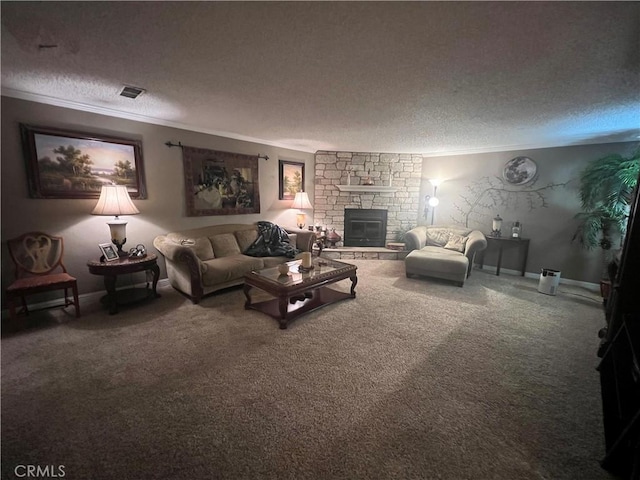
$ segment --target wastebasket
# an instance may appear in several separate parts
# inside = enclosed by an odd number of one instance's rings
[[[542,268],[539,281],[538,292],[549,295],[556,295],[560,280],[561,272],[553,269]]]

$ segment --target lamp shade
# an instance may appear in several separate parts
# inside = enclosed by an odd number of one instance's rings
[[[292,206],[292,208],[303,209],[314,209],[310,202],[307,192],[298,192],[295,196]]]
[[[114,185],[106,185],[102,187],[99,199],[91,214],[96,215],[111,215],[115,216],[124,215],[134,215],[140,213],[132,201],[127,190],[126,186]]]

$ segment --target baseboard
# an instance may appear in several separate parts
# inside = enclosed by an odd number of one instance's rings
[[[560,284],[583,287],[587,289],[599,292],[600,288],[599,284],[563,278],[561,274],[560,279]],[[501,268],[500,270],[501,274],[504,273],[511,275],[516,275],[521,276],[521,271],[511,269]],[[540,278],[540,273],[525,272],[525,278],[537,279],[536,280]],[[485,265],[480,271],[492,272],[494,275],[497,270],[496,266],[489,266]]]
[[[559,284],[563,284],[582,287],[591,290],[599,292],[600,285],[593,283],[561,278]],[[106,291],[97,291],[79,295],[79,300],[81,305],[84,303],[98,302],[102,296],[106,295]],[[30,309],[37,310],[50,308],[60,304],[61,298],[33,304],[29,304]],[[511,275],[521,275],[521,272],[516,270],[501,268],[501,274],[504,273]],[[158,280],[157,287],[164,287],[170,285],[168,278]],[[525,278],[539,279],[540,273],[525,272]],[[495,273],[497,269],[491,266],[484,266],[482,270],[496,274]],[[1,314],[2,319],[8,318],[8,309],[2,309]],[[143,287],[146,285],[145,281],[132,286],[136,287]],[[131,284],[119,288],[116,290],[131,288]]]
[[[97,302],[106,294],[106,290],[87,293],[81,294],[80,293],[79,298],[80,305]],[[29,304],[29,309],[35,311],[51,308],[61,304],[62,297],[59,298],[42,302]],[[137,288],[143,288],[146,286],[146,282],[141,282],[141,283],[119,287],[115,290],[120,290],[134,287]],[[170,284],[168,278],[158,280],[157,288],[171,285]],[[1,317],[3,320],[8,317],[8,309],[4,308],[1,312]]]

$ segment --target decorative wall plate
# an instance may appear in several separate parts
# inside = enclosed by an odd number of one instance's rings
[[[537,165],[531,158],[523,156],[518,156],[508,161],[505,165],[503,172],[503,177],[506,182],[513,185],[525,185],[535,181],[537,174]]]

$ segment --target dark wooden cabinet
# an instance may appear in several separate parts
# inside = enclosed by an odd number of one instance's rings
[[[636,189],[628,223],[627,232],[618,267],[609,296],[605,303],[607,325],[603,335],[603,339],[598,353],[602,358],[598,368],[600,375],[603,409],[603,417],[606,452],[602,462],[604,468],[624,478],[640,479],[640,299],[640,225],[638,199],[638,189]]]
[[[624,319],[605,352],[599,367],[602,393],[606,454],[602,462],[603,467],[626,478],[640,479],[640,352],[639,348],[640,328],[640,318],[629,317]]]

